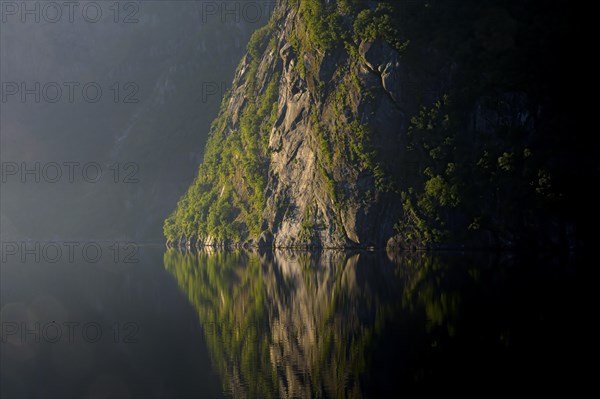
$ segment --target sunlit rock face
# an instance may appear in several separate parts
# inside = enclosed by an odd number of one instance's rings
[[[405,2],[294,1],[280,0],[269,23],[254,34],[233,78],[232,86],[213,125],[205,157],[195,180],[165,224],[165,235],[171,247],[190,240],[220,247],[260,246],[282,248],[455,248],[576,247],[583,243],[577,225],[592,224],[578,210],[582,185],[577,184],[579,170],[586,170],[588,180],[597,174],[594,155],[569,138],[573,132],[561,120],[575,121],[559,90],[551,89],[559,70],[554,49],[545,44],[563,40],[570,27],[554,25],[552,16],[562,14],[567,4],[555,4],[540,21],[536,1],[433,3],[425,1]],[[576,161],[569,152],[585,154]],[[531,29],[539,22],[545,29]],[[528,37],[526,44],[516,37]]]

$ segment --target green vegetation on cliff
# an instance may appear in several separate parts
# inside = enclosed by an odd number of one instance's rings
[[[574,120],[561,96],[562,84],[548,85],[559,70],[556,54],[563,50],[569,24],[555,22],[567,7],[565,1],[550,5],[538,0],[427,2],[291,0],[282,2],[270,24],[255,33],[250,42],[247,56],[240,66],[231,96],[224,99],[221,112],[213,126],[199,175],[165,225],[165,235],[170,241],[199,238],[217,242],[241,242],[259,237],[263,230],[272,229],[274,235],[285,220],[285,243],[327,243],[333,245],[376,243],[382,246],[393,235],[397,244],[408,247],[456,246],[575,245],[574,227],[584,219],[576,207],[581,189],[574,182],[580,170],[589,172],[590,153],[564,131]],[[311,159],[295,159],[300,147],[287,148],[289,159],[269,151],[268,142],[275,137],[278,143],[287,140],[309,146]],[[281,187],[280,173],[297,178],[304,189],[291,196],[293,186]],[[288,169],[274,171],[273,156]],[[417,165],[415,174],[408,171],[408,164]],[[308,191],[313,196],[298,200]]]
[[[227,109],[231,94],[227,94],[223,100],[219,116],[212,124],[210,136],[205,149],[204,159],[197,177],[192,185],[180,201],[176,210],[165,222],[164,232],[169,241],[181,238],[211,238],[218,241],[229,240],[238,241],[249,236],[259,236],[261,227],[262,214],[265,204],[264,191],[266,183],[266,175],[265,165],[267,154],[268,134],[276,116],[279,80],[276,75],[263,92],[256,86],[256,76],[260,58],[272,38],[273,28],[270,24],[259,30],[252,36],[248,45],[248,69],[245,73],[246,92],[248,96],[240,117],[238,130],[228,133],[227,128]],[[246,189],[242,192],[234,190],[234,184],[241,181]]]

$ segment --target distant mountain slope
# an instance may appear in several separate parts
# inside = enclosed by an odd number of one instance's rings
[[[55,81],[63,88],[65,82],[76,82],[80,87],[92,81],[103,89],[101,100],[96,103],[84,102],[78,89],[73,102],[69,102],[66,89],[60,102],[35,101],[31,94],[24,103],[19,95],[11,96],[2,104],[1,155],[2,162],[26,162],[30,168],[37,162],[62,162],[100,163],[105,177],[97,184],[88,184],[80,179],[74,184],[62,183],[50,184],[30,182],[22,185],[18,177],[8,179],[0,188],[2,212],[12,219],[15,234],[36,239],[63,238],[92,238],[137,240],[162,238],[162,223],[193,179],[211,123],[217,114],[222,95],[229,84],[252,32],[267,22],[268,14],[258,21],[232,16],[225,18],[214,12],[209,14],[201,2],[141,2],[135,16],[137,23],[114,23],[111,3],[101,4],[105,16],[99,23],[87,23],[79,18],[70,24],[66,15],[59,23],[35,23],[31,17],[28,23],[21,23],[19,16],[8,16],[1,26],[0,41],[2,82],[26,83],[29,88]],[[135,184],[123,184],[124,168],[127,163],[136,163]],[[115,163],[121,168],[120,184],[113,182]],[[115,83],[119,88],[119,101],[115,102]],[[135,87],[124,87],[131,82]]]

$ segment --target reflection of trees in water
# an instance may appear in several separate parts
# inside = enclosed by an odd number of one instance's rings
[[[397,263],[403,265],[395,270],[404,283],[403,296],[403,306],[411,312],[422,311],[426,318],[428,330],[443,326],[448,329],[448,333],[452,335],[461,300],[460,290],[464,281],[464,275],[458,275],[459,279],[448,277],[451,272],[453,277],[457,277],[456,270],[449,270],[447,261],[443,261],[441,257],[417,255],[407,256],[395,259]]]
[[[197,310],[215,366],[222,376],[225,389],[235,397],[362,397],[367,386],[370,391],[379,383],[370,376],[372,370],[376,370],[391,382],[417,381],[427,375],[426,366],[419,359],[423,351],[440,350],[436,346],[455,334],[460,313],[462,287],[477,280],[477,274],[466,267],[451,266],[440,257],[420,254],[384,257],[373,254],[357,254],[349,256],[342,252],[324,252],[320,254],[281,252],[262,256],[246,252],[183,253],[170,249],[164,256],[165,268],[175,276],[181,288]],[[386,358],[386,345],[394,341],[396,353],[405,355],[406,359]],[[400,326],[400,337],[390,337],[385,327],[391,324]]]

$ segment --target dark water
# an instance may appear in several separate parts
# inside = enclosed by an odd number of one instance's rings
[[[580,344],[576,341],[582,297],[580,268],[573,256],[544,256],[479,253],[407,254],[325,252],[320,254],[281,252],[262,254],[242,252],[205,252],[188,254],[146,245],[127,262],[106,248],[98,262],[65,258],[50,264],[48,257],[21,259],[17,256],[4,258],[0,271],[2,338],[0,353],[1,397],[48,397],[67,398],[102,397],[135,398],[292,397],[398,397],[407,392],[453,391],[482,393],[528,389],[539,391],[570,384],[576,376]]]

